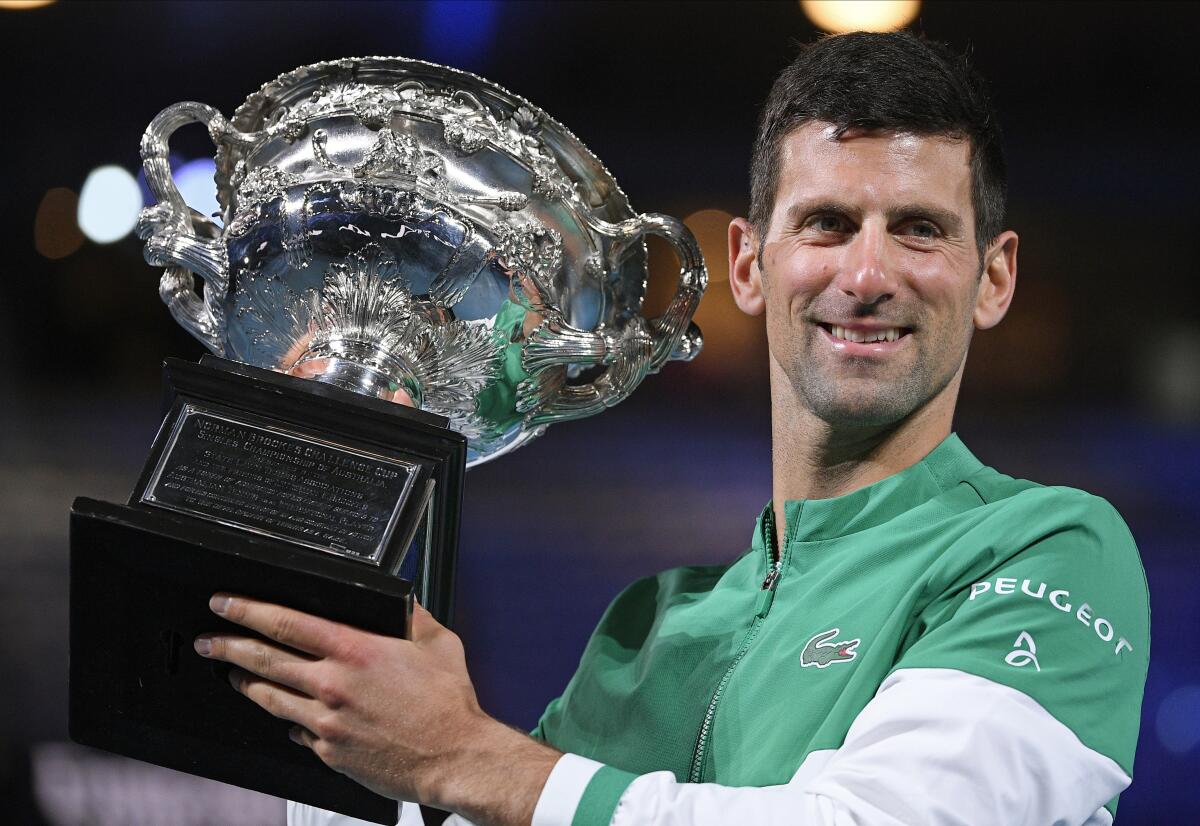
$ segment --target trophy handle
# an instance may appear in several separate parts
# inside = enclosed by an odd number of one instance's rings
[[[622,245],[636,242],[646,235],[654,235],[662,238],[670,243],[680,264],[680,269],[676,292],[665,312],[648,323],[654,343],[648,373],[657,372],[667,360],[691,361],[699,352],[703,345],[702,331],[691,321],[708,281],[707,270],[697,241],[689,229],[680,221],[668,215],[657,213],[649,213],[615,226],[623,229],[629,224],[628,237],[620,236],[619,241]]]
[[[223,354],[224,322],[218,299],[228,289],[228,264],[226,248],[214,223],[188,206],[173,181],[168,158],[168,140],[179,127],[193,123],[206,124],[214,144],[253,144],[259,136],[237,132],[215,108],[196,102],[181,102],[162,110],[147,127],[141,142],[141,155],[147,183],[158,203],[141,210],[136,227],[136,234],[145,241],[144,257],[149,264],[166,268],[159,285],[160,296],[177,322],[215,353]],[[203,301],[194,288],[193,274],[200,276],[205,285]]]
[[[709,280],[698,242],[682,222],[665,214],[647,213],[616,224],[593,218],[587,219],[588,227],[615,240],[609,255],[610,261],[619,261],[625,249],[652,234],[669,241],[681,265],[675,294],[665,312],[654,319],[633,318],[623,329],[613,332],[589,332],[573,328],[561,319],[547,319],[533,333],[521,357],[524,368],[531,373],[565,363],[598,363],[608,365],[604,373],[588,385],[569,385],[532,379],[519,391],[518,411],[530,413],[531,424],[544,424],[589,416],[623,401],[648,373],[656,372],[669,360],[692,360],[704,343],[699,329],[691,320]],[[555,394],[547,402],[538,397],[547,391]]]

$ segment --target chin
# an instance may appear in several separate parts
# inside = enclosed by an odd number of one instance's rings
[[[826,387],[814,388],[805,394],[810,408],[818,418],[834,427],[877,428],[898,424],[911,414],[920,404],[923,398],[920,393],[914,393],[915,388],[880,387],[862,388],[857,392],[851,392],[847,387]]]
[[[910,414],[911,410],[899,410],[889,406],[845,406],[826,410],[816,410],[817,415],[830,425],[839,428],[884,428],[899,423]]]

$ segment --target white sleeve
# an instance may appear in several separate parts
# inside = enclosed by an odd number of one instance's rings
[[[551,774],[534,813],[532,826],[569,826],[573,823],[609,823],[613,826],[721,826],[732,823],[751,823],[761,826],[887,826],[926,824],[1107,826],[1113,822],[1104,805],[1129,785],[1130,777],[1111,759],[1085,746],[1072,731],[1026,695],[1007,686],[952,669],[906,669],[892,674],[854,721],[841,748],[811,753],[788,784],[761,788],[679,783],[669,771],[638,776],[625,788],[612,812],[577,812],[589,781],[602,765],[574,755],[564,756]]]
[[[371,822],[324,810],[305,804],[287,801],[287,826],[379,826]],[[400,816],[397,826],[425,826],[418,804],[405,802],[401,806]],[[470,822],[457,815],[452,815],[443,822],[443,826],[473,826]]]

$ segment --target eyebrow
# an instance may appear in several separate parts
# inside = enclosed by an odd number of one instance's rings
[[[929,220],[939,225],[947,235],[957,236],[961,234],[963,229],[963,219],[953,211],[928,204],[914,202],[889,208],[885,213],[889,225],[902,220],[918,218]],[[820,213],[834,213],[856,218],[861,217],[861,209],[839,201],[827,199],[812,199],[795,202],[786,209],[785,217],[792,224],[798,223],[808,216]]]
[[[885,214],[889,224],[906,219],[921,218],[929,220],[940,226],[946,234],[954,236],[961,235],[963,227],[962,218],[955,212],[936,206],[918,203],[911,203],[890,209]]]

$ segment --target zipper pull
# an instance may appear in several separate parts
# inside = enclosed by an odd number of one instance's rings
[[[760,588],[765,591],[770,590],[774,590],[777,581],[780,575],[780,565],[777,561],[769,571]]]
[[[755,617],[760,618],[765,618],[773,602],[777,584],[781,573],[781,562],[776,562],[768,572],[762,584],[756,604],[756,610]]]

